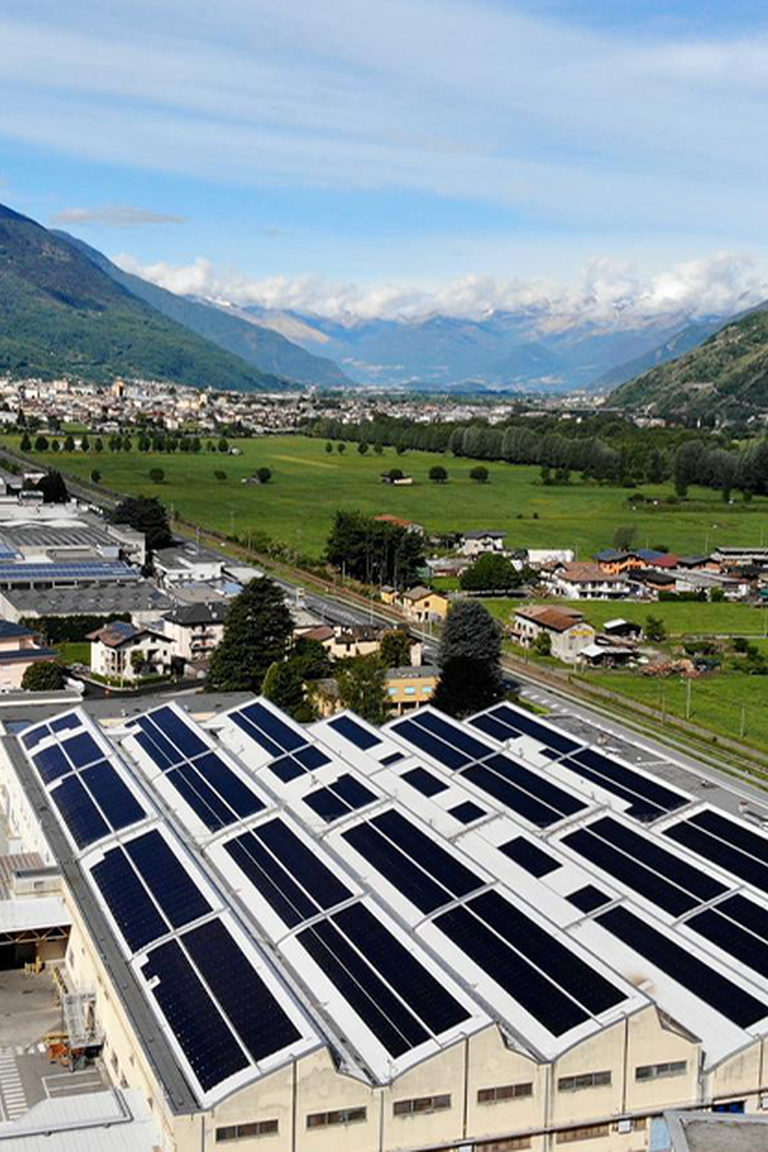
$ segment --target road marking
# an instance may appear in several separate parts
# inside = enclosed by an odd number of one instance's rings
[[[27,1111],[27,1102],[21,1079],[19,1074],[15,1051],[4,1049],[0,1058],[0,1090],[4,1103],[4,1108],[9,1120],[16,1120]]]

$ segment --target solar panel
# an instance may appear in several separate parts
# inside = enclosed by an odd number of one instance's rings
[[[768,972],[768,944],[722,914],[719,905],[715,908],[705,910],[692,917],[686,922],[687,926],[764,977]]]
[[[327,823],[376,801],[376,795],[350,774],[344,774],[327,787],[319,789],[304,797],[305,802]]]
[[[446,790],[449,786],[432,773],[422,767],[416,767],[404,773],[401,778],[425,796],[430,797]]]
[[[241,709],[238,713],[233,714],[233,718],[237,715],[243,716],[256,730],[267,737],[281,751],[292,752],[309,742],[305,734],[300,730],[295,729],[277,716],[262,704],[256,701]]]
[[[430,755],[440,763],[453,770],[460,768],[467,764],[473,758],[444,741],[436,737],[409,719],[394,725],[393,729],[399,737],[403,738],[416,747]]]
[[[402,815],[394,810],[388,810],[373,818],[371,823],[413,860],[457,897],[463,896],[483,886],[484,882],[453,855],[436,843],[433,837],[428,836]]]
[[[687,798],[675,792],[656,781],[614,760],[600,752],[587,748],[575,753],[571,760],[565,761],[568,766],[599,783],[605,788],[630,800],[632,805],[628,813],[643,821],[654,819],[662,812],[672,811],[683,806],[688,802]]]
[[[182,941],[225,1014],[254,1060],[259,1061],[300,1039],[300,1033],[263,981],[222,922],[214,919],[184,933]]]
[[[320,913],[319,907],[300,887],[283,867],[251,833],[246,833],[224,844],[226,852],[286,925],[290,928]]]
[[[587,914],[610,902],[610,897],[594,886],[588,884],[570,894],[567,899],[581,911]]]
[[[171,708],[166,706],[155,710],[149,714],[152,721],[156,727],[182,753],[184,758],[190,759],[208,750],[206,743],[197,735],[189,724],[183,720]]]
[[[248,1066],[248,1059],[234,1037],[228,1025],[177,941],[172,940],[151,950],[141,973],[147,981],[157,980],[150,989],[203,1089],[207,1091]]]
[[[240,713],[234,712],[230,717],[234,724],[238,726],[249,738],[258,744],[268,752],[270,756],[275,757],[281,756],[283,749],[277,744],[261,732],[247,717]]]
[[[107,761],[103,760],[82,771],[80,776],[115,832],[143,819],[147,813],[115,770]]]
[[[381,759],[380,762],[382,766],[388,766],[404,758],[404,754],[401,752],[395,752],[389,754]]]
[[[177,928],[209,913],[211,907],[176,855],[158,831],[153,830],[130,841],[126,847],[127,853],[157,902],[172,925]]]
[[[563,843],[609,875],[625,884],[674,916],[679,916],[695,907],[699,900],[670,881],[615,848],[588,830],[581,829],[564,838]]]
[[[111,830],[78,777],[71,776],[64,779],[52,789],[51,796],[78,847],[82,849],[107,835]]]
[[[23,733],[21,739],[25,747],[29,750],[37,746],[38,743],[50,735],[50,730],[47,725],[43,724],[34,727],[30,730]]]
[[[710,967],[685,948],[671,941],[666,934],[656,929],[626,908],[616,906],[597,917],[598,923],[699,998],[740,1027],[746,1028],[768,1015],[768,1006]]]
[[[486,815],[486,811],[472,801],[464,801],[449,809],[449,814],[463,824],[468,824],[477,820]]]
[[[51,733],[59,732],[65,730],[77,728],[81,726],[82,722],[79,716],[74,713],[69,713],[50,721]]]
[[[235,822],[236,818],[230,809],[221,798],[201,777],[190,763],[183,763],[167,772],[167,779],[210,831],[214,832]]]
[[[312,771],[331,762],[329,757],[315,745],[309,745],[300,749],[295,752],[295,759],[307,769]]]
[[[327,909],[351,897],[353,893],[339,880],[313,851],[304,844],[281,818],[274,818],[254,829],[253,833],[285,867],[288,872],[323,909]]]
[[[708,901],[726,892],[726,886],[711,876],[658,845],[647,837],[627,827],[612,817],[606,816],[591,824],[589,830],[657,872],[703,901]]]
[[[102,860],[91,869],[91,873],[131,952],[136,952],[168,932],[168,926],[137,876],[122,848],[113,848],[108,851]]]
[[[489,746],[463,730],[457,725],[444,718],[429,712],[417,712],[411,718],[414,723],[426,729],[434,735],[466,753],[471,759],[482,759],[494,751],[493,747]]]
[[[588,1013],[507,944],[464,906],[459,906],[441,914],[434,922],[442,932],[500,987],[546,1028],[553,1036],[559,1036],[590,1018]]]
[[[343,736],[361,750],[366,750],[381,742],[381,738],[348,716],[339,716],[329,721],[329,726]]]
[[[297,759],[291,756],[282,756],[277,759],[271,761],[268,767],[283,783],[289,783],[293,780],[305,774],[307,770]]]
[[[485,766],[532,795],[564,816],[569,816],[586,808],[586,803],[545,778],[540,774],[527,768],[507,755],[497,754],[490,757],[484,762]]]
[[[35,754],[32,759],[43,781],[47,784],[56,779],[73,771],[72,765],[66,758],[58,745],[54,744]]]
[[[95,741],[89,733],[83,732],[62,742],[61,747],[73,765],[78,769],[98,760],[103,759],[104,755]]]
[[[595,971],[593,967],[518,909],[496,891],[488,891],[471,899],[466,906],[528,960],[592,1013],[599,1014],[625,1000],[626,996],[615,985]]]
[[[461,775],[506,807],[507,807],[538,827],[547,827],[562,819],[562,813],[530,795],[530,794],[482,764],[469,766]]]
[[[702,857],[768,893],[768,864],[765,863],[767,841],[711,811],[707,811],[664,830],[664,835],[683,845]],[[761,853],[762,858],[756,856],[757,851]]]
[[[166,771],[174,765],[181,762],[184,758],[181,752],[170,743],[147,717],[141,717],[138,722],[141,730],[133,734],[136,740],[150,758],[161,771]]]
[[[518,712],[506,704],[502,704],[487,713],[474,717],[469,723],[502,741],[522,735],[530,736],[542,744],[561,753],[572,752],[580,746],[578,742],[524,712]],[[497,724],[502,724],[507,732],[499,732]]]
[[[262,801],[224,762],[215,752],[207,752],[192,762],[196,770],[216,791],[239,817],[246,817],[263,809],[265,805]]]
[[[500,851],[531,874],[537,878],[541,878],[560,868],[561,864],[547,853],[524,837],[520,836],[498,846]]]
[[[361,823],[343,833],[344,839],[413,904],[422,912],[429,913],[451,902],[453,896],[449,891],[425,873],[371,824]]]

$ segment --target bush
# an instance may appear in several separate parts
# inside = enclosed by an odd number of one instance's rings
[[[99,484],[101,480],[102,476],[101,472],[97,469],[92,469],[90,475],[91,482],[95,484]]]
[[[431,467],[429,473],[429,479],[433,482],[441,484],[447,482],[448,478],[447,470],[441,465],[436,465]]]
[[[216,480],[221,482],[226,481],[227,475],[225,471],[221,469],[216,469],[213,474]]]
[[[153,467],[149,473],[149,477],[152,482],[158,484],[162,483],[165,479],[165,473],[163,469],[159,467]]]
[[[521,575],[513,566],[507,558],[497,554],[489,553],[481,556],[467,569],[460,575],[460,587],[466,591],[505,591],[519,586],[521,582]]]
[[[478,483],[483,484],[487,483],[489,480],[489,471],[484,465],[479,465],[472,468],[469,474],[471,480]]]
[[[53,662],[38,662],[30,665],[24,673],[22,680],[22,689],[26,691],[39,692],[62,690],[66,685],[66,677],[65,672],[61,665]]]
[[[261,485],[269,483],[272,477],[272,472],[270,468],[265,466],[257,468],[256,475]]]

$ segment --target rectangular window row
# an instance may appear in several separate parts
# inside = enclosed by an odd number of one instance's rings
[[[274,1119],[220,1127],[216,1129],[216,1142],[227,1142],[250,1138],[278,1134],[278,1121]]]
[[[533,1097],[533,1082],[522,1082],[477,1090],[477,1104],[489,1104],[514,1099]]]
[[[687,1061],[675,1061],[670,1062],[636,1067],[635,1074],[636,1081],[645,1081],[678,1076],[686,1074],[687,1068]]]
[[[609,1086],[612,1081],[612,1075],[610,1071],[601,1071],[571,1076],[561,1077],[558,1081],[558,1092],[571,1092],[601,1086]]]
[[[365,1121],[367,1117],[367,1107],[355,1107],[311,1114],[307,1116],[307,1129],[361,1122]]]
[[[430,1113],[451,1108],[451,1098],[448,1094],[402,1100],[395,1102],[393,1106],[393,1115],[400,1116]]]
[[[564,1144],[602,1137],[610,1135],[610,1124],[599,1124],[597,1125],[584,1126],[559,1132],[556,1135],[556,1144]]]

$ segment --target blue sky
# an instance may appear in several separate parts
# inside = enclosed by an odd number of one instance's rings
[[[438,308],[459,315],[549,301],[554,312],[601,316],[724,310],[768,293],[765,126],[768,89],[768,12],[753,0],[337,0],[220,0],[214,5],[185,0],[136,0],[120,6],[100,0],[29,0],[0,10],[0,200],[42,221],[68,230],[173,289],[335,314],[392,315]]]

